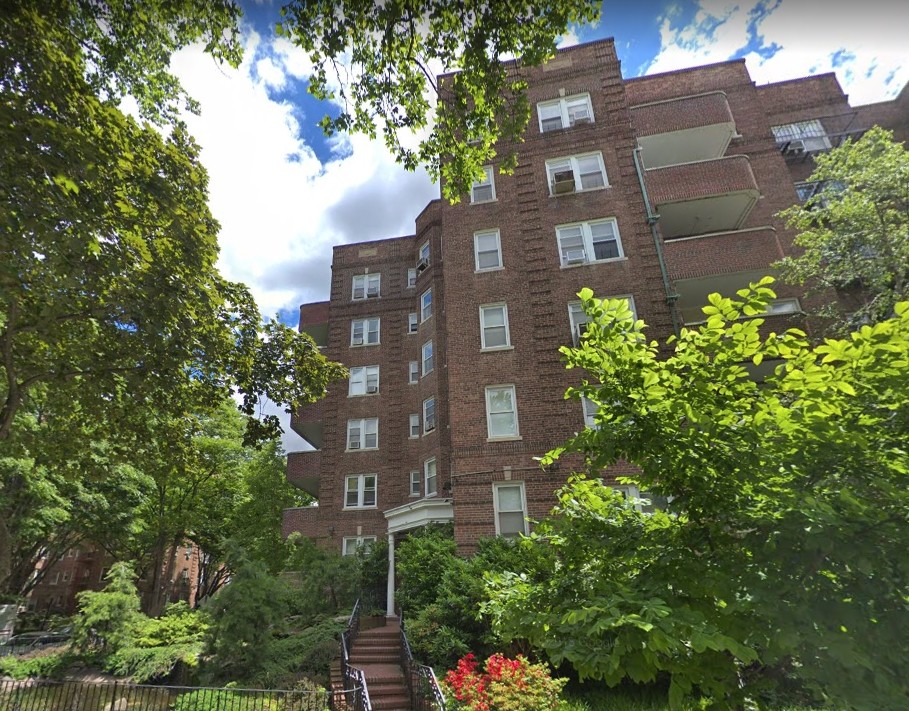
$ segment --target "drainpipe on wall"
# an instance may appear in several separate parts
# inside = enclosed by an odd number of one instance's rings
[[[665,262],[661,237],[656,226],[660,216],[654,212],[646,189],[640,157],[641,147],[636,147],[633,151],[634,163],[646,210],[646,218],[652,234],[666,296],[666,302],[669,308],[673,329],[677,336],[680,332],[680,325],[677,313],[676,303],[679,297],[672,287]]]

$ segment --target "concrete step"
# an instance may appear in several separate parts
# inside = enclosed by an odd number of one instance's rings
[[[370,653],[355,653],[350,656],[350,664],[354,666],[360,666],[364,664],[394,664],[398,663],[400,658],[398,654],[384,653],[386,654],[378,653],[374,654]]]
[[[410,711],[411,708],[409,696],[405,693],[399,694],[394,696],[380,697],[374,697],[370,691],[370,701],[372,709],[384,711]]]

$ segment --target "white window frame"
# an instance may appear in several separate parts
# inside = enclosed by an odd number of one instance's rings
[[[408,327],[407,331],[408,335],[417,333],[419,329],[419,316],[416,312],[412,312],[408,314]]]
[[[786,315],[803,313],[798,299],[793,297],[779,298],[768,303],[766,311],[766,315]]]
[[[62,576],[62,582],[66,583],[67,581],[68,583],[70,575],[69,571],[63,571]]]
[[[644,513],[651,513],[660,508],[653,503],[653,493],[641,490],[636,485],[612,483],[604,485],[609,488],[622,494],[626,500],[638,500],[634,505],[635,509]],[[665,497],[665,505],[671,503],[674,497],[672,496]],[[642,504],[644,500],[649,501],[649,504]]]
[[[379,386],[380,370],[378,365],[366,366],[351,367],[349,370],[349,391],[348,396],[352,397],[376,394],[379,392]]]
[[[482,168],[485,175],[485,180],[480,181],[476,181],[472,184],[470,196],[471,198],[471,204],[476,204],[496,201],[496,195],[493,166],[487,165]],[[485,188],[489,187],[490,197],[477,198],[477,190]]]
[[[481,334],[481,350],[486,351],[502,350],[511,348],[510,333],[507,304],[503,302],[487,304],[479,306]],[[505,331],[505,343],[498,345],[487,345],[487,329],[500,329],[504,327]],[[494,310],[501,310],[503,319],[503,325],[487,325],[486,320],[487,314]]]
[[[520,533],[527,536],[529,532],[527,517],[526,489],[523,481],[509,481],[507,482],[498,482],[493,484],[493,496],[494,516],[496,535],[501,536],[515,536],[519,534],[515,533],[503,533],[500,516],[503,514],[512,514],[520,512],[522,515],[523,529]],[[514,509],[502,510],[500,502],[500,490],[504,488],[518,488],[520,492],[521,505],[521,509]]]
[[[546,160],[547,181],[551,196],[596,190],[600,190],[610,187],[601,151]],[[580,165],[580,160],[595,159],[599,169],[599,173],[603,184],[584,187]],[[556,175],[565,173],[572,172],[573,186],[560,183],[558,187],[555,182]],[[582,175],[592,175],[595,173],[588,172]]]
[[[373,509],[377,508],[378,496],[378,478],[377,474],[372,473],[368,474],[361,474],[349,475],[345,476],[344,503],[343,509],[347,510],[356,509]],[[350,503],[350,494],[355,494],[356,502]],[[371,503],[367,503],[369,496],[371,492]],[[351,482],[355,483],[355,487],[351,489]],[[372,487],[368,486],[371,480]]]
[[[587,428],[594,429],[599,429],[599,426],[595,418],[600,408],[591,400],[585,396],[581,396],[582,411],[585,425]]]
[[[423,323],[431,317],[433,312],[433,307],[432,288],[431,288],[422,293],[420,300],[420,322]]]
[[[420,470],[412,470],[410,473],[410,497],[419,497],[421,492],[421,474]]]
[[[380,344],[380,328],[381,330],[380,318],[376,318],[356,319],[351,321],[351,347],[362,347],[376,345]],[[359,329],[360,335],[356,335]],[[374,333],[374,341],[372,339]]]
[[[591,221],[556,225],[556,231],[557,245],[561,266],[566,267],[578,264],[600,263],[619,260],[625,257],[616,218],[611,217]],[[589,257],[595,257],[595,250],[593,238],[593,227],[605,224],[611,224],[614,238],[615,245],[618,255],[599,259]],[[563,248],[563,239],[569,237],[566,232],[580,229],[581,247],[572,244]],[[573,234],[570,239],[578,239]]]
[[[417,384],[419,381],[419,361],[409,361],[409,371],[408,380],[409,384]]]
[[[53,577],[49,582],[50,585],[57,585],[59,582],[60,576],[60,572],[56,572]]]
[[[486,415],[488,440],[511,440],[520,438],[520,431],[518,417],[518,410],[516,400],[516,392],[514,384],[501,384],[503,385],[486,386],[485,391]],[[514,423],[514,432],[506,434],[493,434],[493,415],[501,415],[511,412]],[[511,401],[512,409],[494,413],[491,409],[491,396],[498,391],[509,391],[511,396]]]
[[[434,356],[433,341],[429,340],[421,347],[421,368],[422,378],[434,371]]]
[[[378,432],[378,418],[361,418],[348,420],[347,431],[347,451],[374,450],[378,449],[379,445]],[[358,430],[356,442],[352,438],[352,434],[354,430]],[[371,438],[373,442],[372,446],[368,446]],[[350,446],[353,444],[357,446]]]
[[[504,267],[502,255],[500,231],[497,229],[478,231],[474,233],[474,242],[475,266],[477,272],[493,271],[503,269]],[[498,262],[492,266],[481,266],[481,254],[487,255],[495,253]],[[481,250],[480,240],[488,237],[493,237],[495,241],[495,250],[486,249]]]
[[[414,439],[419,438],[421,433],[421,418],[419,413],[413,413],[409,415],[409,438]]]
[[[360,549],[364,549],[364,552],[368,552],[371,547],[377,540],[377,536],[353,536],[351,537],[344,537],[342,541],[342,556],[347,556],[356,555]],[[353,550],[349,550],[349,544],[353,544]]]
[[[592,103],[588,92],[537,103],[538,126],[541,133],[560,130],[573,127],[579,123],[593,123],[595,119],[592,108]],[[560,125],[545,127],[543,122],[542,109],[558,107]],[[586,104],[587,121],[574,117],[570,109],[582,103]],[[553,119],[545,119],[548,121]]]
[[[370,298],[376,298],[380,296],[381,288],[381,273],[366,274],[354,275],[352,279],[352,300],[362,300]]]
[[[433,396],[424,400],[422,405],[423,421],[423,433],[426,434],[435,430],[438,425],[438,417],[436,407],[435,397]]]
[[[436,458],[432,457],[424,461],[423,470],[423,474],[425,497],[428,498],[436,496],[438,492],[438,475]]]
[[[407,273],[407,289],[413,288],[416,286],[417,274],[416,268],[408,268]]]

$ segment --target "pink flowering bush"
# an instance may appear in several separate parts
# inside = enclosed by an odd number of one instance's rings
[[[552,711],[558,707],[560,693],[567,680],[552,678],[547,667],[542,664],[532,664],[520,654],[514,659],[509,659],[500,654],[494,654],[488,658],[483,671],[478,670],[479,664],[473,654],[468,654],[457,662],[457,668],[448,672],[445,681],[449,697],[453,697],[451,708],[461,711]]]

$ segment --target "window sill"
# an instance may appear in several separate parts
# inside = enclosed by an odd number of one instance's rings
[[[412,493],[408,496],[411,498],[419,498],[421,494],[417,493]]]
[[[433,373],[434,373],[434,369],[433,369],[421,375],[421,379],[425,378]]]
[[[605,190],[612,186],[608,183],[602,186],[598,186],[593,188],[579,189],[563,193],[556,193],[550,192],[550,198],[559,198],[577,194],[588,193]]]
[[[500,266],[496,267],[492,267],[483,269],[475,269],[475,274],[479,274],[491,272],[496,272],[504,270],[504,266]]]
[[[375,343],[353,344],[352,344],[348,347],[352,348],[362,348],[381,345],[379,341]]]
[[[423,432],[422,437],[425,437],[434,433],[435,433],[436,429],[434,427],[434,429],[427,431]]]
[[[514,345],[508,345],[504,346],[499,346],[482,348],[481,346],[480,352],[486,353],[487,352],[494,352],[514,350]]]
[[[369,448],[345,449],[343,452],[348,453],[371,452],[378,451],[378,447],[372,447],[374,448]]]
[[[498,202],[496,197],[486,200],[479,200],[477,201],[471,200],[470,205],[474,205],[487,204]]]
[[[349,394],[348,396],[349,400],[351,398],[366,397],[373,397],[381,394],[378,392],[375,393],[369,393]]]
[[[603,264],[615,262],[620,262],[629,260],[625,255],[620,257],[600,260],[594,260],[582,262],[575,264],[563,264],[559,267],[562,269],[570,269],[582,267],[590,265]]]
[[[378,508],[375,504],[370,506],[353,506],[349,507],[347,506],[343,507],[342,511],[354,511],[371,510],[375,510]]]
[[[489,437],[485,440],[490,443],[498,442],[521,441],[523,437],[518,435],[518,436]]]

